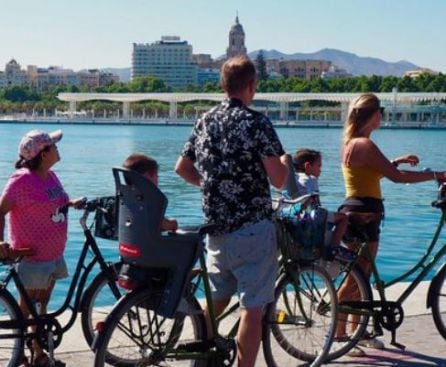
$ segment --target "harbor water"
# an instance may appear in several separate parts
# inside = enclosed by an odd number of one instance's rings
[[[18,144],[23,134],[29,130],[39,128],[48,131],[63,129],[64,139],[58,144],[61,160],[54,168],[70,197],[85,196],[91,198],[115,194],[111,168],[120,165],[129,154],[138,151],[154,157],[160,164],[159,181],[161,190],[166,194],[169,200],[167,215],[176,218],[182,226],[203,223],[199,189],[183,182],[173,171],[174,164],[191,130],[190,126],[87,125],[59,124],[6,124],[0,124],[0,185],[2,189],[14,169]],[[384,279],[389,280],[407,270],[422,256],[436,227],[440,214],[439,210],[431,207],[431,203],[436,197],[437,188],[433,181],[413,185],[395,184],[383,178],[382,187],[385,199],[386,216],[382,230],[382,240],[378,256],[379,269]],[[323,153],[322,174],[320,178],[321,201],[329,210],[336,210],[343,200],[344,190],[339,161],[339,149],[342,138],[342,130],[337,128],[278,128],[277,132],[286,150],[291,153],[302,147],[317,149]],[[446,162],[443,156],[446,130],[382,130],[374,132],[374,139],[389,158],[409,153],[418,154],[421,160],[420,168],[429,167],[435,170],[446,170]],[[65,254],[71,275],[74,270],[84,238],[79,222],[80,212],[71,209],[69,223],[69,238]],[[107,259],[114,261],[118,259],[117,242],[97,239]],[[61,304],[71,277],[57,284],[52,303]]]

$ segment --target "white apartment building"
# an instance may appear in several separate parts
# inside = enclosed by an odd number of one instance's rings
[[[27,85],[40,90],[44,90],[49,87],[58,86],[86,86],[91,90],[98,87],[105,86],[113,82],[119,82],[119,76],[96,69],[83,70],[76,72],[70,69],[66,69],[55,66],[51,66],[47,68],[43,68],[32,65],[28,65],[26,70],[22,70],[17,61],[13,59],[6,64],[4,73],[0,72],[0,88],[2,88],[13,85],[25,86]]]
[[[132,61],[131,76],[132,80],[135,78],[145,76],[154,76],[160,78],[169,86],[173,88],[182,88],[196,83],[197,77],[197,67],[192,58],[192,46],[186,41],[182,41],[178,36],[163,36],[160,41],[150,44],[133,44]]]

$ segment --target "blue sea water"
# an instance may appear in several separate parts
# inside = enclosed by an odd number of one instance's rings
[[[200,193],[198,189],[183,182],[173,171],[174,164],[191,130],[191,126],[80,125],[66,124],[18,124],[0,124],[0,185],[2,189],[13,171],[19,142],[22,135],[29,130],[38,128],[50,131],[61,128],[65,134],[59,145],[61,160],[54,168],[71,197],[85,196],[89,198],[114,194],[114,188],[111,167],[120,165],[129,154],[136,151],[143,152],[157,159],[160,165],[159,186],[169,199],[168,216],[175,217],[181,225],[200,224],[203,220],[200,204]],[[382,231],[382,240],[379,252],[379,269],[384,279],[388,280],[409,269],[423,254],[436,227],[440,212],[429,205],[436,196],[436,187],[432,181],[413,185],[396,184],[384,179],[382,185],[385,198],[386,217]],[[342,130],[333,128],[277,128],[278,134],[286,150],[293,153],[297,148],[307,147],[319,150],[323,153],[323,165],[320,179],[321,199],[325,207],[335,211],[343,199],[344,191],[339,162],[339,148],[342,137]],[[380,130],[374,133],[374,139],[389,158],[409,153],[418,154],[421,160],[420,166],[440,170],[446,169],[446,163],[443,156],[446,131],[430,130]],[[70,272],[74,270],[84,238],[79,224],[80,212],[70,210],[69,239],[65,253]],[[97,239],[107,259],[113,261],[118,259],[116,242]],[[52,302],[60,304],[64,298],[70,279],[61,282],[57,285]]]

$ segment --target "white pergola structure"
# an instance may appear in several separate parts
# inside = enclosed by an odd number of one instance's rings
[[[220,93],[59,93],[57,97],[59,100],[69,102],[69,112],[72,117],[76,111],[76,104],[80,102],[96,100],[119,102],[123,104],[123,118],[129,118],[130,108],[130,103],[135,102],[147,101],[151,100],[169,103],[169,118],[173,119],[177,119],[177,103],[202,100],[218,102],[225,98],[225,95]],[[310,101],[324,101],[341,103],[343,114],[347,112],[347,107],[351,100],[357,97],[361,93],[256,93],[254,100],[270,101],[278,103],[280,107],[280,117],[285,119],[288,109],[288,104],[293,102]],[[390,93],[376,93],[379,99],[386,105],[395,106],[400,104],[407,105],[423,102],[439,102],[446,99],[446,93],[400,93],[395,89]]]

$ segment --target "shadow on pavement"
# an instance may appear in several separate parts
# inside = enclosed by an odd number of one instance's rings
[[[446,367],[446,359],[444,358],[435,357],[409,350],[403,351],[396,349],[372,350],[364,348],[367,354],[363,357],[353,358],[349,358],[349,360],[339,361],[333,362],[337,365],[374,366],[379,366],[386,367],[390,366],[409,367],[424,367],[431,366]]]

